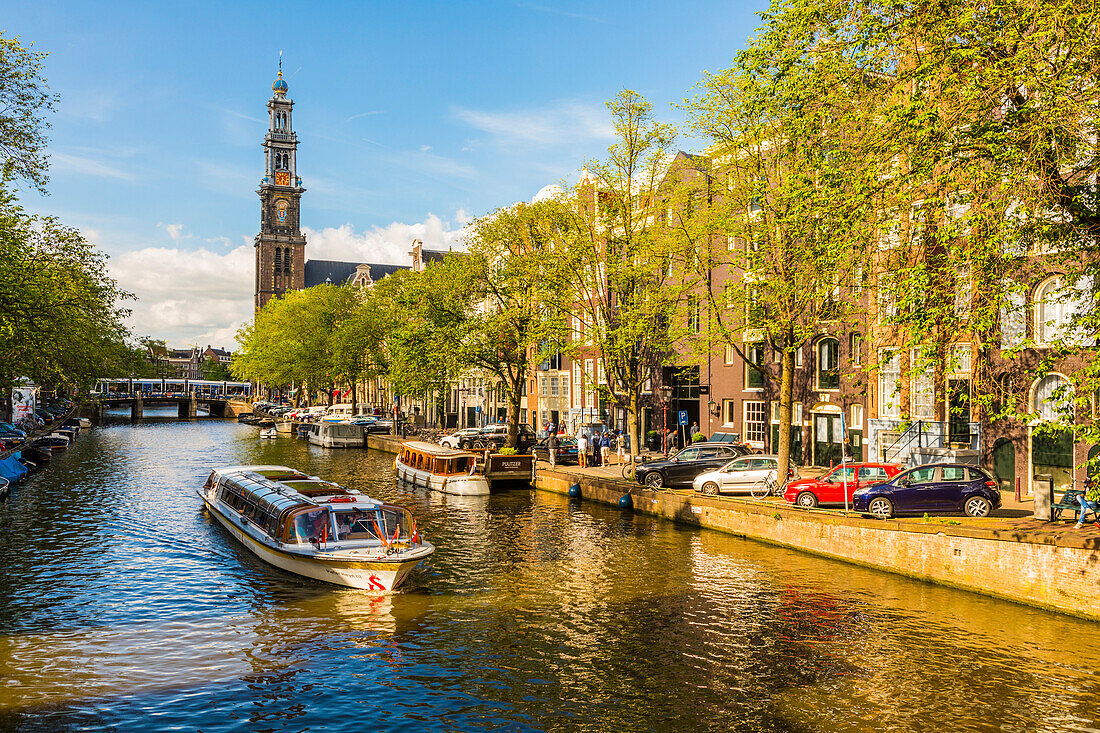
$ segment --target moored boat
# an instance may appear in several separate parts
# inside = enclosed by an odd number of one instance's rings
[[[424,486],[441,492],[459,495],[486,495],[490,493],[489,485],[484,475],[478,471],[478,457],[476,453],[448,448],[423,441],[409,441],[402,444],[395,461],[395,468],[398,478],[418,486]]]
[[[414,567],[434,552],[434,546],[419,536],[415,521],[406,509],[378,501],[363,494],[283,466],[232,466],[213,470],[199,494],[208,510],[226,529],[262,560],[282,569],[306,577],[348,587],[390,592],[398,587]]]
[[[277,432],[289,434],[293,433],[295,422],[288,420],[284,420],[276,422],[276,428]]]
[[[268,428],[260,431],[259,436],[262,439],[273,439],[277,437],[277,432],[275,428]]]
[[[365,447],[365,434],[362,426],[340,423],[320,422],[311,425],[307,437],[311,444],[332,448],[355,447]]]

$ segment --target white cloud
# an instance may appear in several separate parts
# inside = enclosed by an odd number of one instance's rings
[[[122,288],[138,296],[138,300],[129,304],[133,311],[130,324],[134,334],[166,339],[171,345],[208,344],[236,348],[233,337],[240,325],[252,318],[255,251],[250,238],[242,236],[243,244],[227,251],[217,251],[203,247],[194,250],[183,247],[148,247],[116,255],[109,262],[109,272]],[[359,233],[350,225],[319,230],[302,229],[307,238],[307,259],[325,259],[386,264],[409,264],[412,239],[421,239],[429,249],[461,248],[464,222],[458,214],[452,223],[430,214],[424,221],[410,224],[398,222]],[[189,238],[178,224],[160,224],[170,235],[183,240]],[[230,243],[231,239],[216,237],[214,243]]]
[[[160,221],[157,226],[165,230],[174,243],[178,244],[183,236],[183,224],[166,224]]]
[[[420,147],[420,151],[425,153],[431,150],[433,146],[427,145],[421,145]]]
[[[87,176],[110,178],[131,181],[135,179],[134,173],[106,162],[83,156],[55,152],[50,155],[52,172],[72,173]]]
[[[502,111],[483,111],[457,107],[452,112],[461,121],[481,131],[494,136],[502,144],[508,146],[539,145],[551,145],[612,138],[615,132],[606,108],[601,105],[593,105],[574,102],[562,102],[548,107],[524,110]]]
[[[455,214],[455,221],[462,226],[469,224],[474,218],[463,208],[459,208]]]

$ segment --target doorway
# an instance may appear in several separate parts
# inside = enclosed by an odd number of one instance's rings
[[[842,435],[841,418],[840,414],[824,414],[814,413],[813,418],[814,448],[814,465],[821,466],[830,466],[840,462],[842,457]]]
[[[994,445],[992,453],[992,464],[994,474],[1002,491],[1014,491],[1015,473],[1015,446],[1008,438],[1000,438]]]
[[[970,427],[970,381],[965,379],[953,380],[948,380],[948,414],[947,418],[949,442],[953,444],[965,444],[968,448],[971,442]]]
[[[1073,431],[1068,429],[1057,429],[1032,435],[1032,476],[1050,475],[1053,480],[1055,491],[1063,491],[1072,486],[1073,472]]]

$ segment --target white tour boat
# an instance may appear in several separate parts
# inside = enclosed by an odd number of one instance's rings
[[[444,447],[423,441],[409,441],[401,444],[401,448],[395,460],[395,467],[398,478],[416,485],[455,495],[489,495],[490,489],[486,477],[478,471],[478,454]]]
[[[235,537],[261,559],[277,567],[302,576],[347,587],[390,592],[398,587],[411,570],[434,552],[434,546],[419,536],[415,521],[405,508],[380,502],[361,493],[282,466],[234,466],[214,470],[198,492],[209,512]]]

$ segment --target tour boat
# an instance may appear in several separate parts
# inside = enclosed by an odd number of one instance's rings
[[[401,448],[395,460],[395,468],[398,478],[418,486],[422,486],[442,492],[458,495],[486,495],[491,492],[485,476],[478,472],[478,454],[444,447],[423,441],[409,441],[401,444]]]
[[[435,551],[433,545],[419,536],[415,520],[405,508],[381,502],[358,492],[284,466],[260,465],[227,467],[213,470],[199,493],[207,509],[235,537],[261,559],[277,567],[302,576],[348,587],[378,591],[394,591],[412,569]]]
[[[357,425],[338,423],[319,422],[311,425],[307,438],[311,444],[332,448],[349,447],[365,447],[364,427]]]

